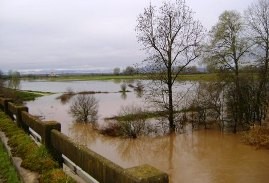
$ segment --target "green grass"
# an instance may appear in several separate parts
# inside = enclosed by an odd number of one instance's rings
[[[25,168],[35,172],[37,172],[41,175],[40,182],[47,183],[54,183],[63,182],[70,183],[74,182],[72,179],[63,173],[58,173],[62,171],[59,166],[52,158],[44,146],[38,147],[33,141],[22,129],[18,128],[14,122],[1,111],[0,112],[0,130],[4,132],[9,139],[8,143],[11,148],[12,154],[15,156],[21,157],[23,161],[21,165]],[[55,172],[59,172],[56,174],[62,175],[61,177],[57,177],[57,179],[53,179]]]
[[[191,74],[179,75],[177,78],[177,80],[182,81],[216,81],[218,77],[216,73],[204,73],[202,74]]]
[[[15,91],[15,95],[19,98],[24,101],[28,101],[35,100],[35,98],[37,98],[43,96],[42,94],[32,92],[24,91]]]
[[[65,75],[54,77],[44,77],[41,79],[45,79],[51,81],[82,81],[101,80],[122,80],[141,79],[149,79],[149,77],[148,76],[144,74],[130,75],[121,75],[103,74],[105,75],[98,74],[94,75],[90,74],[86,75]],[[177,80],[186,81],[212,81],[216,80],[217,76],[217,74],[213,73],[199,73],[197,74],[187,74],[179,75],[177,79]]]
[[[121,80],[138,79],[145,79],[145,76],[141,75],[107,75],[72,75],[68,76],[64,76],[52,77],[48,78],[48,80],[53,81],[82,81],[99,80]]]
[[[23,101],[29,101],[34,100],[39,97],[44,96],[43,92],[39,93],[31,91],[25,91],[15,90],[8,88],[2,88],[1,92],[0,93],[3,97],[7,98],[11,98],[15,103],[23,103]]]
[[[11,163],[9,159],[8,153],[5,150],[3,145],[1,141],[0,142],[0,175],[0,182],[15,183],[20,183],[20,181],[18,177],[17,173],[15,169]]]

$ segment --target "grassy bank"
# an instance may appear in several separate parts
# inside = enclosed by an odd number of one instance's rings
[[[11,98],[16,103],[22,103],[24,101],[29,101],[34,100],[39,97],[50,94],[46,92],[42,92],[26,91],[15,90],[8,88],[2,88],[0,93],[3,97],[7,98]]]
[[[90,75],[66,75],[54,77],[48,77],[43,79],[47,79],[51,81],[83,81],[100,80],[122,80],[139,79],[143,79],[147,78],[143,75],[109,75],[92,75],[88,74]]]
[[[37,146],[34,142],[22,129],[18,128],[14,122],[1,111],[0,112],[0,130],[4,132],[9,139],[8,143],[11,148],[12,154],[15,156],[21,157],[23,161],[22,162],[21,166],[32,171],[36,172],[40,174],[40,183],[70,183],[75,182],[71,178],[66,175],[60,168],[60,167],[52,158],[44,146]]]
[[[9,159],[8,153],[5,150],[3,145],[1,141],[0,142],[0,182],[15,183],[20,183],[20,181],[17,175],[17,173],[15,169]]]
[[[36,100],[34,99],[42,96],[44,95],[40,93],[38,93],[30,92],[26,91],[13,91],[15,92],[15,96],[23,101],[27,101]]]

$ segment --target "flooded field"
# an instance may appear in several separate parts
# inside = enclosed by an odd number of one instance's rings
[[[63,82],[35,82],[21,81],[21,89],[26,90],[31,90],[55,92],[60,92],[53,95],[41,97],[35,101],[28,102],[27,105],[31,114],[42,116],[47,120],[55,120],[61,123],[62,127],[62,132],[73,138],[75,142],[88,146],[91,149],[125,168],[145,164],[149,164],[169,174],[171,183],[187,182],[198,183],[217,183],[236,182],[253,183],[251,182],[267,183],[269,179],[269,150],[259,150],[241,143],[239,135],[229,134],[223,134],[216,130],[203,130],[174,135],[153,138],[149,137],[140,137],[134,140],[130,139],[114,138],[104,136],[93,130],[89,124],[83,124],[75,123],[68,112],[71,100],[65,104],[55,99],[70,87],[76,92],[83,91],[101,91],[116,92],[120,90],[121,82],[103,81],[85,81]],[[144,98],[138,98],[134,92],[129,92],[124,100],[120,93],[97,94],[95,95],[99,102],[99,120],[102,124],[104,117],[110,117],[118,114],[122,106],[133,105],[144,105]]]

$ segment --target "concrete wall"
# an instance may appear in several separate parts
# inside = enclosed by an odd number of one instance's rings
[[[8,115],[17,122],[18,126],[24,129],[26,133],[29,133],[29,127],[31,128],[41,136],[42,142],[59,162],[62,163],[61,154],[63,154],[72,161],[83,170],[94,178],[101,183],[167,183],[169,182],[167,174],[158,170],[155,168],[148,165],[144,165],[136,167],[125,169],[107,159],[85,147],[77,144],[68,137],[61,132],[61,127],[60,123],[53,121],[42,121],[28,113],[28,108],[23,106],[17,106],[11,102],[13,100],[2,98],[0,96],[0,108]]]

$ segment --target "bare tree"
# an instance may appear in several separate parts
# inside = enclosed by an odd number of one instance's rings
[[[164,85],[162,86],[156,86],[162,88],[161,94],[166,96],[160,98],[169,115],[168,116],[170,132],[174,132],[175,130],[173,99],[173,86],[177,77],[185,67],[199,56],[199,47],[204,37],[204,30],[201,24],[193,19],[193,13],[190,8],[186,5],[184,0],[176,0],[175,2],[169,1],[163,3],[158,9],[150,4],[149,7],[145,8],[143,14],[138,15],[138,23],[136,27],[138,41],[142,44],[150,56],[145,60],[150,68],[151,72],[156,73],[158,77],[156,79],[160,81],[158,85]],[[167,97],[167,101],[161,99]]]
[[[210,41],[206,51],[206,60],[210,65],[214,65],[220,68],[221,72],[226,71],[233,73],[225,76],[232,76],[224,79],[230,78],[227,84],[234,84],[236,87],[229,87],[234,89],[235,94],[232,106],[233,111],[231,111],[232,116],[234,121],[234,132],[236,132],[237,126],[242,121],[244,110],[244,100],[240,86],[239,69],[242,65],[245,60],[241,59],[247,54],[249,49],[251,46],[243,33],[244,30],[243,21],[239,12],[233,11],[225,11],[220,15],[218,23],[211,29],[210,36]]]
[[[73,102],[70,108],[70,114],[79,122],[85,122],[83,123],[90,122],[94,122],[97,120],[98,106],[98,102],[96,98],[92,95],[80,94],[74,98]]]
[[[133,75],[136,74],[136,69],[132,66],[127,66],[125,70],[124,69],[123,74],[129,75]]]
[[[20,72],[16,71],[12,71],[11,69],[8,73],[8,79],[9,77],[8,83],[8,87],[12,89],[16,90],[20,88],[20,76],[21,78]]]
[[[258,0],[257,2],[252,4],[248,8],[245,12],[246,20],[248,25],[250,36],[249,36],[255,45],[254,50],[256,52],[253,52],[258,62],[259,74],[259,82],[256,97],[256,115],[258,117],[261,125],[261,121],[266,115],[266,113],[262,112],[267,107],[268,103],[268,95],[267,91],[268,83],[268,77],[269,55],[269,0]]]

